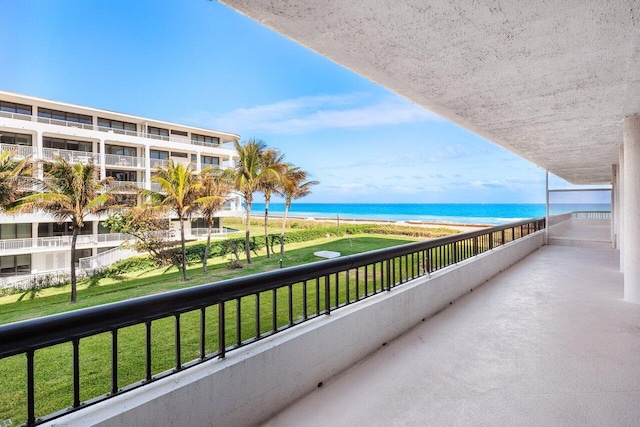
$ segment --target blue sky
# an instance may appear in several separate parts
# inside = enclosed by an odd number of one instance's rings
[[[5,2],[0,20],[4,40],[0,45],[0,89],[77,104],[237,133],[244,138],[257,137],[284,151],[287,160],[310,172],[312,178],[322,182],[304,202],[459,203],[544,203],[545,171],[509,152],[414,105],[383,88],[298,45],[214,1],[200,0],[108,1],[28,0]],[[563,183],[556,178],[553,187]]]

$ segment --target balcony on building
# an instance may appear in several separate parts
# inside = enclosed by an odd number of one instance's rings
[[[0,118],[16,120],[16,128],[21,128],[20,121],[36,122],[43,125],[54,125],[55,133],[75,135],[79,130],[96,131],[107,133],[106,138],[122,142],[121,136],[139,138],[164,142],[171,142],[195,146],[226,149],[220,136],[206,135],[207,130],[193,132],[192,128],[160,122],[152,124],[146,119],[114,113],[63,104],[69,109],[61,109],[60,103],[55,103],[34,99],[34,103],[52,104],[52,107],[15,102],[8,99],[16,98],[14,94],[3,92],[0,96]],[[237,139],[236,135],[228,134],[229,140]],[[69,130],[59,129],[61,127]]]
[[[533,416],[537,410],[551,411],[542,420],[572,419],[579,415],[572,410],[553,413],[559,398],[593,401],[634,398],[626,391],[639,376],[632,361],[638,345],[626,339],[625,325],[639,315],[637,308],[623,303],[617,252],[612,248],[610,212],[575,212],[551,217],[548,240],[561,239],[563,243],[544,245],[546,229],[545,219],[527,220],[506,226],[298,267],[145,298],[101,308],[84,321],[60,317],[59,322],[76,322],[89,329],[109,330],[126,313],[136,312],[120,328],[149,319],[176,319],[176,367],[162,373],[149,367],[149,377],[136,384],[118,386],[112,394],[55,414],[61,422],[84,425],[102,422],[126,425],[156,419],[159,412],[170,424],[181,420],[192,425],[249,425],[268,420],[273,425],[326,424],[326,414],[337,410],[343,425],[406,422],[421,424],[442,421],[452,414],[464,423],[495,420],[485,412],[465,412],[467,405],[500,404],[520,409],[515,411],[504,410],[508,420]],[[248,310],[261,299],[278,294],[277,304],[266,303],[253,333],[237,333],[236,303]],[[303,289],[309,298],[304,314],[297,302],[292,305],[287,294]],[[194,327],[202,332],[200,344],[190,342],[180,335]],[[101,349],[106,364],[114,345],[127,345],[124,335]],[[178,341],[190,350],[201,344],[210,350],[197,356],[186,356]],[[575,375],[587,366],[593,377],[576,382]],[[274,322],[273,311],[288,310],[288,320]],[[594,419],[605,420],[618,408],[604,408]],[[412,397],[396,402],[391,413],[385,404],[400,395]],[[220,314],[227,319],[226,335],[219,336]],[[623,410],[615,413],[625,421],[636,412]],[[158,410],[157,402],[164,402],[171,411]],[[67,328],[67,335],[84,334]],[[197,235],[200,223],[190,224]],[[227,344],[211,348],[213,341]],[[100,309],[110,316],[107,322]]]

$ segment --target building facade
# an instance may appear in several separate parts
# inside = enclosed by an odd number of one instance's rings
[[[36,160],[51,160],[61,157],[72,163],[93,161],[100,169],[100,178],[113,177],[111,185],[116,187],[123,184],[146,189],[156,189],[150,179],[155,168],[163,165],[170,159],[176,162],[192,163],[198,172],[206,167],[227,168],[234,166],[234,158],[237,154],[231,143],[239,139],[238,135],[155,120],[0,91],[0,151],[15,150],[18,155]],[[41,212],[12,215],[0,214],[0,278],[69,268],[71,232],[69,223],[58,224],[51,216]],[[89,217],[77,240],[78,258],[94,256],[119,246],[125,237],[102,227],[99,217]],[[243,208],[239,197],[231,196],[230,201],[219,214],[219,217],[242,216]],[[194,218],[186,225],[187,236],[196,238],[204,234],[202,219]],[[36,166],[33,173],[35,178],[43,179],[42,168]],[[121,198],[136,198],[136,193],[123,191]],[[220,218],[216,225],[218,234],[224,230]]]

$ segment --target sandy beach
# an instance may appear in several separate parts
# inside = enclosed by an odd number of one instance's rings
[[[443,223],[419,221],[410,221],[381,220],[348,218],[340,218],[339,220],[340,224],[364,224],[368,223],[373,224],[390,224],[402,226],[409,226],[427,228],[447,228],[464,232],[468,232],[475,231],[492,227],[492,225],[476,224],[448,223]],[[305,217],[287,216],[287,220],[291,220],[315,222],[322,222],[336,224],[338,220],[336,218],[322,217],[311,218]],[[257,220],[264,219],[264,215],[251,215],[252,218]],[[274,216],[269,216],[270,219],[280,219],[283,217],[276,215]]]

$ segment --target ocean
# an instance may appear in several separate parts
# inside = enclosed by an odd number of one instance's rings
[[[418,221],[448,223],[477,224],[498,225],[525,219],[545,216],[545,204],[368,204],[326,203],[299,203],[293,202],[289,212],[289,216],[298,217],[335,219],[339,215],[341,219],[361,219],[407,221]],[[610,204],[550,204],[550,210],[551,214],[582,210],[593,211],[610,211]],[[283,216],[285,203],[271,203],[269,211],[272,216]],[[253,203],[252,208],[252,215],[259,215],[264,212],[264,203]]]

